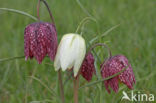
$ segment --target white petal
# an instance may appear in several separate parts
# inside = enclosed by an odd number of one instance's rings
[[[73,63],[73,59],[74,60],[72,55],[71,57],[72,53],[72,49],[70,45],[73,37],[73,35],[69,35],[64,37],[63,38],[63,44],[61,50],[61,52],[62,50],[60,59],[61,61],[61,67],[64,72],[70,65],[70,68]]]
[[[74,76],[76,76],[80,68],[82,63],[85,56],[86,50],[85,42],[83,38],[79,35],[75,34],[68,34],[64,35],[59,45],[58,49],[54,63],[55,69],[57,70],[61,67],[64,72],[67,69],[72,69],[70,68],[74,67]]]
[[[54,66],[56,71],[60,69],[61,65],[61,61],[60,60],[61,56],[62,52],[61,54],[61,49],[63,46],[63,40],[64,42],[63,37],[58,47],[57,51],[54,62]]]
[[[86,51],[86,48],[84,39],[80,36],[77,40],[76,42],[78,42],[77,45],[76,56],[77,56],[75,61],[74,68],[74,77],[76,77],[78,73],[84,59]]]

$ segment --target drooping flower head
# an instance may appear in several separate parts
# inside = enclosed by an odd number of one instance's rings
[[[119,80],[126,85],[127,85],[128,88],[133,89],[133,85],[135,82],[135,77],[131,66],[128,62],[128,60],[125,56],[121,55],[118,55],[114,56],[105,61],[101,66],[101,74],[103,78],[106,78],[115,74],[119,72],[125,68],[127,68],[126,70],[117,76],[105,81],[104,82],[106,89],[110,94],[110,91],[109,86],[116,92],[118,92],[119,86],[118,87]]]
[[[84,61],[83,62],[80,70],[82,70],[80,72],[83,77],[89,82],[92,78],[93,74],[95,74],[96,70],[95,72],[94,59],[94,58],[91,52],[87,53],[87,55],[85,57]]]
[[[74,77],[76,77],[80,68],[86,53],[86,46],[85,41],[82,36],[78,35],[79,34],[69,33],[71,34],[67,34],[63,36],[57,50],[56,56],[54,62],[54,64],[55,70],[59,70],[61,67],[64,72],[66,69],[70,69],[73,68],[74,73]]]
[[[47,53],[51,60],[54,60],[56,54],[57,48],[57,34],[56,30],[55,25],[51,24],[52,23],[42,22],[38,22],[36,23],[30,24],[25,28],[24,37],[24,46],[25,60],[28,60],[28,58],[32,58],[35,57],[39,64],[40,64],[46,55],[47,55]]]

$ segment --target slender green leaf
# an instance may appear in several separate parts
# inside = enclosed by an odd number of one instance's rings
[[[81,3],[79,0],[76,0],[76,1],[80,7],[84,12],[86,14],[91,17],[93,16],[85,9],[85,8]]]
[[[52,89],[47,86],[46,84],[36,77],[32,76],[27,76],[37,81],[43,86],[52,94],[56,96],[57,96],[56,92]]]
[[[97,36],[91,40],[90,41],[91,45],[94,41],[98,40],[98,39],[103,37],[107,35],[113,30],[117,28],[120,24],[116,25],[112,27],[102,34],[103,35]]]
[[[109,77],[99,80],[92,82],[80,87],[79,89],[90,86],[94,85],[98,83],[100,83],[104,81],[108,80],[118,75],[123,72],[128,68],[126,66],[124,69],[117,73]]]
[[[11,61],[9,60],[21,59],[25,58],[25,56],[15,56],[17,57],[12,57],[0,59],[0,62]]]
[[[7,8],[0,8],[0,10],[2,10],[16,13],[21,14],[27,16],[36,21],[38,20],[38,19],[30,14],[27,13],[19,10]]]

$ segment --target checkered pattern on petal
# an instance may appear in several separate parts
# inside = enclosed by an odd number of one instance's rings
[[[25,52],[26,61],[30,56],[30,58],[35,57],[39,64],[40,64],[46,55],[47,55],[47,53],[51,60],[54,60],[56,54],[57,46],[57,35],[55,26],[52,24],[44,22],[40,22],[36,23],[30,24],[25,28],[24,38],[24,42]]]
[[[85,58],[83,62],[80,70],[82,71],[80,71],[82,76],[89,82],[92,78],[93,74],[95,74],[95,69],[94,62],[94,58],[92,54],[90,53],[88,53]]]
[[[117,56],[112,57],[105,61],[101,66],[101,74],[103,78],[106,78],[115,74],[119,72],[126,67],[128,68],[123,72],[117,76],[108,80],[104,81],[105,86],[107,91],[110,93],[109,85],[115,92],[118,92],[118,88],[119,88],[118,84],[119,80],[125,84],[126,84],[128,88],[133,89],[133,85],[135,82],[135,77],[131,66],[128,62],[128,60],[125,56],[121,55],[117,55]]]

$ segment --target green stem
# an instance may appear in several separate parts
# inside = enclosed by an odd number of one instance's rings
[[[98,83],[100,83],[104,81],[108,80],[118,75],[123,72],[128,68],[126,67],[119,72],[113,75],[103,79],[93,82],[92,82],[80,87],[79,89],[83,89],[82,88],[94,85]]]
[[[78,26],[76,30],[76,33],[78,33],[78,31],[79,31],[81,26],[86,22],[84,21],[90,20],[95,21],[97,23],[96,19],[95,19],[92,17],[84,17],[86,18],[82,19]]]
[[[102,63],[101,59],[99,57],[95,51],[94,49],[92,50],[95,55],[96,56],[98,61],[100,62],[98,63]],[[91,43],[87,41],[87,42],[90,48],[91,44]]]
[[[16,13],[21,14],[27,16],[36,21],[39,20],[37,18],[25,12],[18,10],[6,8],[0,8],[0,10],[2,10]]]
[[[107,48],[109,56],[109,58],[112,57],[112,54],[110,49],[106,44],[102,43],[97,43],[95,44],[90,48],[88,52],[91,52],[95,47],[100,46],[105,46],[103,47]]]
[[[85,13],[90,17],[87,18],[92,18],[89,20],[92,20],[96,22],[97,30],[98,34],[100,34],[99,27],[99,25],[97,21],[87,10],[81,3],[79,0],[76,0],[76,1],[80,7],[84,12]]]

